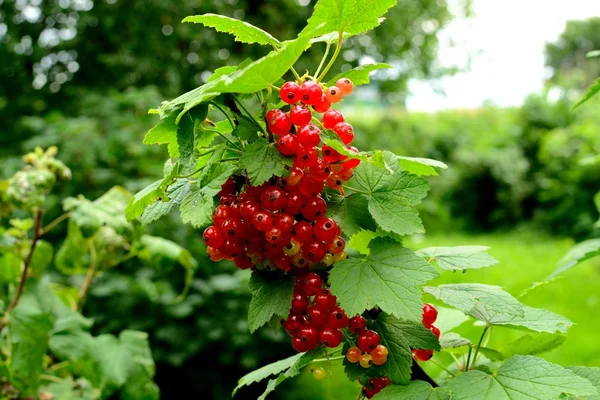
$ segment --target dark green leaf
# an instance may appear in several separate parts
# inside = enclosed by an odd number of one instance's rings
[[[50,264],[52,262],[54,253],[54,249],[51,244],[43,240],[39,240],[36,244],[35,250],[31,262],[31,275],[36,278],[40,278],[45,270]]]
[[[352,194],[346,197],[342,196],[339,192],[328,191],[326,197],[328,205],[327,215],[335,220],[339,225],[345,235],[351,236],[359,232],[363,229],[376,230],[376,225],[368,210],[368,201],[366,197],[358,194]]]
[[[510,343],[504,345],[498,350],[507,358],[508,358],[514,355],[536,355],[550,351],[562,345],[566,339],[565,335],[561,333],[556,333],[552,334],[546,333],[539,333],[537,334],[527,334]]]
[[[232,130],[232,135],[248,142],[252,142],[258,139],[258,135],[259,129],[253,121],[246,117],[239,115],[235,116],[239,124]]]
[[[434,388],[426,382],[419,380],[410,382],[408,385],[390,385],[382,390],[377,396],[377,400],[395,400],[399,399],[412,400],[452,400],[453,398],[452,394],[444,388]]]
[[[248,145],[245,150],[239,161],[239,167],[246,170],[249,178],[252,185],[258,186],[270,179],[273,175],[278,176],[284,175],[286,171],[286,167],[291,165],[290,159],[282,155],[273,144],[268,143],[265,139],[259,139]]]
[[[262,381],[272,375],[278,374],[283,371],[287,370],[296,364],[303,355],[303,353],[300,353],[287,358],[262,367],[247,374],[238,380],[238,384],[232,393],[233,397],[239,389],[244,386],[248,386],[254,383]]]
[[[193,227],[198,228],[209,225],[212,220],[212,213],[215,206],[215,201],[213,196],[208,196],[201,190],[195,190],[188,194],[182,202],[180,209],[181,213],[180,215],[183,223],[190,223]]]
[[[276,379],[269,380],[267,387],[265,391],[257,400],[264,400],[269,393],[273,392],[278,385],[286,379],[293,377],[299,374],[301,370],[313,360],[321,355],[322,355],[322,350],[318,348],[303,354],[297,359],[295,363],[284,372],[279,375]]]
[[[220,32],[229,33],[235,36],[235,40],[240,42],[252,44],[253,43],[257,43],[263,45],[271,45],[274,47],[278,47],[281,43],[279,41],[267,32],[255,26],[240,20],[235,19],[220,15],[212,14],[202,14],[204,15],[190,16],[185,18],[182,22],[190,22],[203,24],[205,26],[213,28]]]
[[[191,185],[188,179],[178,179],[174,184],[169,186],[166,192],[169,199],[169,201],[156,201],[145,208],[141,218],[142,225],[147,225],[157,220],[163,216],[167,215],[180,206],[184,199],[191,191]]]
[[[252,294],[252,298],[248,313],[248,320],[250,332],[253,332],[266,323],[270,321],[273,316],[278,316],[282,319],[287,318],[293,296],[294,279],[286,275],[277,275],[273,273],[263,274],[254,271],[250,280],[249,287]]]

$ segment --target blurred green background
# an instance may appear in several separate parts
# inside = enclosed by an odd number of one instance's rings
[[[392,76],[379,76],[367,90],[375,92],[377,101],[359,101],[361,91],[342,107],[357,131],[356,146],[362,149],[384,148],[402,155],[434,158],[448,163],[450,170],[430,179],[432,191],[421,209],[428,234],[410,241],[415,248],[437,245],[487,244],[502,263],[494,268],[458,276],[448,274],[440,280],[501,284],[517,296],[533,282],[547,276],[574,241],[600,235],[593,225],[598,218],[592,196],[600,190],[599,167],[585,161],[600,154],[600,100],[593,101],[573,114],[574,99],[600,72],[600,59],[585,59],[584,53],[600,48],[600,18],[569,23],[560,39],[546,47],[546,62],[550,72],[545,91],[530,94],[519,108],[487,107],[431,113],[405,112],[408,83],[412,78],[435,78],[456,72],[437,63],[439,34],[454,17],[447,3],[440,0],[399,0],[381,27],[365,37],[352,38],[334,69],[358,66],[363,56],[403,67]],[[62,213],[57,199],[80,192],[93,199],[117,183],[135,192],[160,176],[166,149],[141,145],[144,132],[157,121],[147,110],[206,81],[215,68],[266,54],[264,47],[236,44],[229,36],[179,22],[184,16],[212,12],[240,18],[266,29],[280,39],[291,39],[303,26],[315,2],[308,0],[0,0],[0,177],[9,177],[20,165],[19,156],[38,146],[58,145],[60,158],[73,169],[73,180],[57,196],[48,218]],[[237,379],[250,370],[292,354],[287,338],[266,328],[251,337],[247,329],[248,275],[225,263],[214,264],[205,259],[200,233],[181,223],[175,214],[150,226],[151,234],[165,235],[190,250],[201,263],[186,301],[172,306],[183,279],[128,263],[97,278],[83,313],[95,319],[96,333],[135,329],[148,331],[157,365],[157,381],[166,400],[183,390],[192,398],[228,399]],[[559,280],[527,296],[525,302],[561,313],[577,323],[563,347],[547,355],[548,360],[565,364],[600,365],[599,335],[600,319],[592,317],[598,308],[600,263],[588,262]],[[336,369],[333,379],[317,383],[307,374],[284,384],[273,399],[355,398],[359,391]],[[302,58],[299,70],[318,64],[319,51]],[[256,398],[261,388],[256,386],[241,391],[238,398]],[[514,332],[498,330],[493,339],[514,338]],[[50,236],[56,243],[64,234],[64,225]],[[469,15],[469,1],[463,2],[460,13]]]

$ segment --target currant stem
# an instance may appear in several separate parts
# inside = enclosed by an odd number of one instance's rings
[[[472,367],[474,367],[478,357],[480,348],[484,339],[485,335],[490,327],[489,325],[486,325],[482,332],[481,336],[478,343],[473,359]]]
[[[471,355],[473,346],[469,346],[469,349],[466,362],[465,364],[465,368],[464,370],[465,372],[469,370]]]
[[[429,361],[443,370],[449,374],[453,377],[456,377],[456,375],[445,367],[441,365],[441,364],[437,362],[432,359],[429,360]]]
[[[67,212],[58,217],[52,221],[45,227],[42,230],[41,228],[40,237],[44,235],[50,231],[52,229],[70,216],[70,212]]]
[[[92,241],[89,242],[90,258],[90,268],[87,274],[84,282],[80,290],[76,307],[76,310],[80,310],[84,302],[90,287],[96,271],[97,263],[97,255],[95,247]]]
[[[210,102],[210,104],[214,106],[216,108],[223,113],[229,122],[232,128],[235,128],[236,125],[233,122],[230,117],[228,113],[224,110],[215,102]]]
[[[370,195],[371,194],[365,191],[354,188],[347,185],[343,185],[343,188],[346,189],[353,191],[353,192],[362,194],[366,195]]]
[[[338,32],[338,40],[336,45],[336,49],[333,55],[322,74],[318,77],[317,81],[322,81],[323,79],[329,71],[335,62],[341,50],[343,38],[343,32]]]
[[[207,129],[204,131],[216,133],[222,137],[226,140],[233,146],[237,149],[240,150],[241,150],[239,146],[224,134],[217,130]]]
[[[316,71],[314,75],[317,76],[318,76],[323,66],[326,59],[329,54],[331,43],[332,42],[328,41],[327,44],[325,51],[325,52]]]
[[[294,68],[295,67],[291,67],[290,70],[294,75],[298,83],[300,84],[302,83],[302,79]]]
[[[341,360],[345,358],[345,356],[341,356],[340,354],[340,356],[325,358],[314,359],[311,363],[318,363],[322,362],[331,361]]]

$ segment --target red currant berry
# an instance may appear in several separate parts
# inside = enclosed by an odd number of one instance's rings
[[[334,163],[342,160],[345,158],[341,154],[329,146],[325,145],[323,145],[322,150],[322,155],[324,160],[330,163]]]
[[[277,255],[279,256],[273,258],[273,262],[277,268],[283,271],[287,271],[291,268],[292,262],[291,257],[288,256],[284,254]]]
[[[424,361],[428,361],[432,358],[433,354],[433,350],[419,349],[411,351],[413,352],[413,357],[415,357],[419,360]]]
[[[316,306],[326,311],[330,311],[334,309],[336,305],[337,300],[336,296],[332,295],[329,289],[324,289],[315,296],[314,302]]]
[[[338,172],[338,175],[341,180],[345,182],[351,179],[353,175],[353,170],[349,168],[343,168],[342,170]]]
[[[216,262],[221,261],[224,257],[225,256],[223,252],[218,248],[214,248],[210,246],[208,246],[206,251],[208,256],[211,261]]]
[[[282,154],[286,156],[291,156],[297,153],[299,147],[297,139],[295,135],[286,133],[280,136],[276,144],[278,151]]]
[[[347,360],[351,363],[358,363],[362,354],[361,350],[357,347],[350,347],[347,352],[346,355]]]
[[[312,225],[308,222],[304,221],[299,221],[294,224],[292,228],[292,235],[295,240],[301,243],[307,242],[312,239],[313,233],[313,229]]]
[[[247,185],[245,194],[246,194],[245,202],[246,201],[258,201],[263,190],[264,190],[264,185],[258,186]]]
[[[238,254],[234,259],[234,263],[237,268],[243,270],[252,268],[254,265],[251,260],[248,256],[247,254],[242,252],[242,253]]]
[[[233,216],[232,209],[228,206],[220,205],[218,206],[217,206],[213,213],[213,222],[215,226],[221,226],[222,223],[227,219]]]
[[[261,210],[260,204],[254,201],[246,201],[244,202],[243,202],[240,208],[240,214],[242,219],[249,225],[246,226],[251,226],[247,223],[251,223],[253,217],[257,212]]]
[[[341,164],[344,169],[352,169],[356,167],[360,164],[360,160],[358,159],[351,159],[347,161]],[[354,153],[358,153],[359,152],[357,148],[353,146],[347,146],[348,150],[349,150]]]
[[[334,131],[340,138],[344,144],[348,144],[352,142],[354,139],[354,133],[352,125],[349,124],[345,122],[341,122],[336,125],[335,125],[333,129]]]
[[[327,100],[331,103],[337,103],[342,100],[342,94],[341,90],[337,87],[336,86],[332,86],[332,87],[327,88],[326,93]]]
[[[260,200],[262,207],[269,211],[277,211],[284,207],[287,203],[287,199],[285,191],[280,188],[275,186],[271,186],[266,189],[261,195]]]
[[[305,218],[309,220],[314,221],[321,217],[325,214],[327,207],[326,203],[321,197],[313,196],[307,201],[302,210],[302,214]]]
[[[318,113],[323,113],[329,110],[331,106],[331,102],[327,99],[327,95],[323,94],[320,99],[313,104],[313,109]]]
[[[424,326],[428,328],[432,326],[432,324],[436,321],[438,313],[434,306],[430,304],[426,303],[423,307],[423,313],[422,322]]]
[[[203,234],[203,239],[205,244],[214,248],[218,248],[222,245],[224,240],[224,236],[219,229],[214,226],[210,226],[206,228]]]
[[[309,264],[309,260],[306,259],[303,254],[302,251],[300,251],[292,257],[292,265],[297,268],[302,269],[308,268]]]
[[[224,243],[222,249],[223,252],[226,256],[234,258],[240,254],[244,251],[244,247],[240,241],[235,239],[227,239]]]
[[[245,231],[245,227],[239,219],[233,218],[229,218],[221,224],[221,230],[226,237],[230,238],[234,237],[241,238]]]
[[[302,104],[297,105],[293,106],[290,112],[290,117],[294,125],[299,126],[303,126],[309,124],[312,118],[312,114],[310,110],[307,106]]]
[[[350,79],[346,78],[339,78],[341,79],[337,80],[336,85],[344,96],[348,95],[352,93],[354,87],[353,83]]]
[[[348,327],[351,332],[355,334],[359,334],[365,330],[366,326],[366,322],[365,318],[359,315],[356,316],[351,318],[348,323]]]
[[[298,288],[304,293],[309,296],[317,295],[321,290],[322,284],[322,280],[320,276],[313,272],[307,274],[297,279],[298,284]]]
[[[300,86],[294,82],[288,81],[281,86],[280,92],[280,96],[282,100],[288,104],[293,104],[299,101],[300,97]]]
[[[371,378],[370,380],[371,384],[376,388],[380,390],[384,388],[390,384],[391,382],[388,377],[383,376],[385,377]]]
[[[338,173],[333,173],[328,177],[327,182],[327,186],[334,190],[337,190],[342,191],[343,189],[343,181]]]
[[[303,245],[302,248],[303,253],[308,260],[312,262],[320,262],[324,257],[327,253],[326,246],[322,241],[318,240],[313,240]]]
[[[304,167],[309,167],[315,163],[319,159],[319,155],[317,151],[314,147],[310,147],[300,146],[296,154],[297,159],[299,166]]]
[[[370,399],[374,397],[379,392],[378,390],[374,388],[370,388],[366,386],[364,386],[362,390],[363,395],[368,399]]]
[[[329,110],[323,114],[322,120],[323,126],[327,129],[333,129],[338,123],[343,122],[344,122],[344,118],[342,113],[338,110]]]
[[[292,301],[291,308],[291,312],[299,314],[304,313],[308,306],[308,298],[305,294],[295,293]]]
[[[232,194],[230,195],[222,195],[219,200],[219,204],[221,205],[230,206],[236,201],[237,201],[238,197]]]
[[[219,191],[217,195],[221,197],[235,194],[236,190],[236,186],[235,182],[232,178],[228,178],[226,182],[222,184],[220,192]]]
[[[283,214],[279,214],[274,217],[274,226],[282,231],[291,231],[295,221],[294,222],[294,218],[292,215],[285,213],[281,213]]]
[[[320,332],[319,338],[321,343],[325,346],[331,348],[335,348],[341,343],[342,339],[342,333],[338,329],[332,328],[326,328]]]
[[[286,320],[282,320],[282,325],[285,330],[291,335],[295,333],[304,326],[305,321],[303,316],[296,314],[290,314]]]
[[[345,248],[345,240],[340,236],[336,236],[329,244],[327,249],[329,253],[336,254],[341,253]]]
[[[283,211],[292,215],[299,214],[302,210],[303,207],[306,200],[305,196],[299,193],[293,193],[288,195],[286,206],[284,207]]]
[[[308,324],[313,326],[317,328],[322,328],[327,324],[328,318],[327,313],[315,306],[312,306],[307,309],[306,314],[306,320]]]
[[[301,145],[307,147],[312,147],[317,146],[320,142],[320,129],[314,125],[310,124],[309,125],[305,125],[298,129],[297,134],[297,138],[300,144]]]
[[[316,328],[312,326],[304,326],[297,332],[295,336],[301,339],[304,343],[307,349],[306,351],[309,351],[317,347],[319,338],[318,332]]]
[[[327,217],[323,217],[318,219],[315,223],[313,230],[315,236],[320,240],[325,242],[329,242],[336,238],[337,234],[338,224],[332,219]]]
[[[348,325],[349,320],[345,313],[341,308],[336,306],[333,310],[329,315],[328,324],[332,327],[338,329],[342,329]]]
[[[387,348],[384,346],[380,344],[370,353],[372,357],[374,365],[382,365],[386,363],[387,361],[388,356],[389,352]]]
[[[289,132],[292,126],[292,122],[289,116],[284,112],[278,109],[274,109],[267,112],[266,117],[266,123],[269,129],[273,134],[278,135],[282,135]]]
[[[380,338],[376,331],[369,330],[365,330],[358,335],[357,340],[357,344],[360,349],[364,352],[370,353],[373,350],[380,344]]]
[[[293,190],[298,188],[304,176],[304,173],[302,169],[298,167],[292,167],[290,174],[286,177],[282,179],[282,183],[287,190]]]
[[[440,330],[435,326],[433,325],[432,324],[429,328],[429,329],[436,337],[438,339],[440,338],[441,334]]]
[[[311,197],[318,194],[322,192],[325,186],[325,181],[323,180],[315,179],[311,177],[305,177],[302,181],[300,185],[300,189],[301,193],[308,197]]]
[[[266,241],[272,244],[280,244],[282,240],[283,236],[283,235],[282,231],[278,228],[274,227],[265,232],[265,237]]]
[[[323,159],[319,159],[315,164],[310,167],[310,174],[314,179],[323,181],[327,179],[327,178],[331,172],[330,166],[328,162]]]
[[[304,352],[308,351],[308,347],[305,342],[305,341],[300,338],[296,333],[292,338],[292,345],[294,349],[298,352]]]
[[[273,218],[270,213],[264,211],[260,211],[255,213],[252,219],[252,224],[258,231],[265,232],[273,227]]]
[[[314,104],[320,100],[323,94],[323,91],[319,84],[313,81],[307,81],[302,84],[300,90],[300,100],[302,103],[311,105]]]

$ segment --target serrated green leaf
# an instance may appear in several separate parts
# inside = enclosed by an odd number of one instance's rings
[[[169,186],[166,192],[169,199],[169,201],[157,201],[146,207],[140,219],[143,225],[147,225],[170,213],[180,206],[184,199],[191,191],[191,185],[189,179],[178,179],[174,184]]]
[[[213,28],[219,32],[229,33],[235,36],[235,40],[239,42],[251,44],[255,43],[263,45],[270,45],[277,48],[281,43],[275,38],[267,32],[255,26],[240,20],[231,18],[225,16],[214,14],[202,14],[204,15],[189,16],[184,18],[182,22],[190,22],[203,24],[204,26]]]
[[[291,166],[291,160],[281,154],[273,144],[269,144],[266,140],[261,138],[250,144],[246,148],[244,153],[239,160],[239,168],[246,170],[249,178],[252,185],[258,186],[270,179],[273,175],[278,176],[284,175],[286,171],[286,166]]]
[[[131,227],[124,216],[125,210],[133,196],[128,191],[119,186],[115,186],[97,199],[93,201],[88,200],[81,196],[77,198],[65,198],[64,205],[65,210],[71,212],[70,218],[80,229],[84,237],[88,238],[93,236],[103,227],[107,226],[113,228],[116,232],[121,233],[130,231]]]
[[[453,332],[443,332],[439,340],[440,346],[442,349],[451,348],[456,348],[464,346],[471,344],[471,341]],[[437,327],[437,322],[436,325]]]
[[[574,110],[589,100],[600,92],[600,77],[599,79],[595,81],[582,98],[573,106],[573,110]]]
[[[514,356],[503,364],[493,376],[480,371],[469,371],[451,380],[445,385],[452,393],[456,400],[468,399],[473,400],[529,400],[533,399],[542,400],[557,399],[564,393],[578,396],[597,395],[597,391],[589,381],[564,368],[533,356]]]
[[[425,258],[429,262],[443,269],[452,271],[459,270],[476,269],[494,265],[499,262],[488,254],[489,247],[483,246],[457,246],[455,247],[432,247],[419,250],[415,253]]]
[[[306,353],[301,353],[301,356],[297,359],[295,363],[284,372],[279,375],[276,379],[272,379],[268,381],[267,387],[265,391],[257,400],[264,400],[268,394],[275,390],[276,387],[282,382],[288,378],[294,377],[300,373],[301,369],[307,365],[313,360],[321,355],[322,355],[322,350],[318,348]]]
[[[366,84],[370,83],[370,73],[377,70],[384,69],[392,68],[392,66],[388,64],[384,63],[377,63],[375,64],[368,64],[356,67],[348,71],[340,73],[331,79],[326,83],[326,86],[334,86],[337,81],[342,78],[347,78],[351,80],[355,86]]]
[[[258,272],[253,272],[249,284],[249,288],[252,294],[252,299],[249,306],[248,317],[249,328],[251,333],[271,320],[274,315],[284,319],[288,317],[291,302],[293,298],[293,292],[294,280],[290,277],[286,275],[276,275],[272,273],[266,274],[262,274]]]
[[[0,255],[0,282],[10,284],[16,283],[17,279],[21,274],[21,266],[22,258],[12,253],[5,253]]]
[[[438,176],[437,168],[445,170],[449,167],[444,163],[436,160],[424,158],[419,158],[398,156],[399,162],[402,169],[413,174],[420,176]]]
[[[423,290],[445,303],[454,307],[479,320],[490,323],[497,317],[501,316],[505,318],[515,318],[524,316],[524,306],[515,298],[498,286],[479,284],[448,284],[435,287],[424,287]]]
[[[210,82],[215,80],[225,75],[229,75],[236,71],[238,68],[238,66],[223,66],[218,68],[217,68],[209,78],[206,82]]]
[[[597,390],[600,395],[600,368],[598,367],[573,366],[569,366],[568,369],[572,371],[577,375],[588,380]],[[593,400],[597,400],[600,396],[592,397]]]
[[[396,0],[320,0],[316,5],[313,15],[309,18],[308,23],[303,32],[313,30],[312,35],[317,36],[333,32],[345,33],[349,35],[357,35],[368,31],[378,26],[382,22],[381,17],[392,7],[397,4]]]
[[[177,129],[178,129],[176,121],[177,115],[176,113],[171,113],[163,119],[156,125],[148,131],[144,138],[143,143],[147,145],[158,144],[168,144],[169,154],[171,158],[179,158],[179,150],[177,144]]]
[[[559,332],[566,333],[573,324],[569,319],[544,309],[533,308],[528,306],[523,306],[524,316],[513,316],[498,314],[488,322],[493,325],[500,325],[518,329],[525,329],[540,332],[546,332],[550,333]]]
[[[421,321],[422,311],[421,293],[417,287],[438,276],[434,268],[419,257],[411,250],[388,238],[377,238],[370,243],[371,253],[363,258],[350,258],[340,262],[330,272],[331,289],[348,315],[360,314],[365,310],[378,306],[384,311],[397,317],[413,321]]]
[[[481,346],[480,349],[481,354],[482,354],[490,360],[493,361],[503,361],[507,358],[504,354],[499,351],[494,349]]]
[[[440,350],[440,346],[437,339],[432,332],[423,326],[421,322],[411,322],[395,318],[382,312],[378,317],[374,324],[375,330],[380,336],[381,343],[389,349],[388,361],[382,367],[382,374],[386,376],[396,383],[406,384],[410,381],[412,360],[412,348]]]
[[[335,220],[339,225],[345,235],[351,236],[359,232],[363,229],[373,231],[377,229],[375,222],[368,211],[368,201],[366,197],[358,194],[352,194],[346,197],[342,196],[339,192],[328,191],[326,197],[328,205],[327,215]]]
[[[258,139],[259,130],[254,122],[245,116],[237,115],[236,118],[239,124],[232,130],[232,135],[248,142],[252,142]]]
[[[540,333],[536,334],[528,334],[519,338],[511,343],[503,345],[499,350],[506,358],[508,358],[514,355],[535,355],[550,351],[560,346],[566,340],[566,336],[561,333],[556,333],[552,334],[546,333]]]
[[[238,384],[233,391],[232,396],[235,396],[236,392],[241,388],[261,381],[269,377],[269,376],[277,374],[290,368],[297,363],[304,353],[299,353],[297,354],[282,360],[269,364],[247,374],[238,380]]]
[[[370,253],[369,244],[371,240],[381,235],[376,232],[365,230],[360,230],[360,231],[351,236],[348,243],[348,247],[354,249],[362,254],[367,255]]]
[[[198,228],[209,225],[212,220],[212,213],[215,206],[215,201],[213,196],[208,196],[203,190],[195,190],[187,195],[182,202],[180,209],[181,214],[180,215],[183,223],[190,223],[193,227]]]
[[[182,266],[188,269],[195,269],[197,266],[197,262],[188,250],[174,242],[160,237],[148,235],[143,235],[141,238],[141,243],[146,249],[139,254],[139,258],[147,261],[154,266],[168,270],[178,263]]]
[[[146,207],[156,202],[163,192],[165,192],[165,187],[169,184],[164,181],[167,179],[162,179],[152,183],[134,195],[130,200],[125,210],[125,214],[127,221],[131,221],[142,215]],[[173,178],[169,177],[169,181]]]
[[[420,218],[417,210],[410,206],[402,205],[395,205],[385,201],[381,202],[373,198],[369,202],[368,209],[378,226],[385,231],[400,235],[411,235],[425,232],[425,229]]]
[[[417,380],[411,382],[407,385],[390,385],[383,389],[377,396],[377,400],[395,400],[399,399],[410,400],[449,400],[453,399],[451,393],[444,388],[433,388],[428,382]]]
[[[571,268],[593,257],[600,256],[600,239],[590,239],[577,244],[567,252],[567,253],[558,263],[559,267],[550,275],[545,280],[551,279],[561,274]]]

